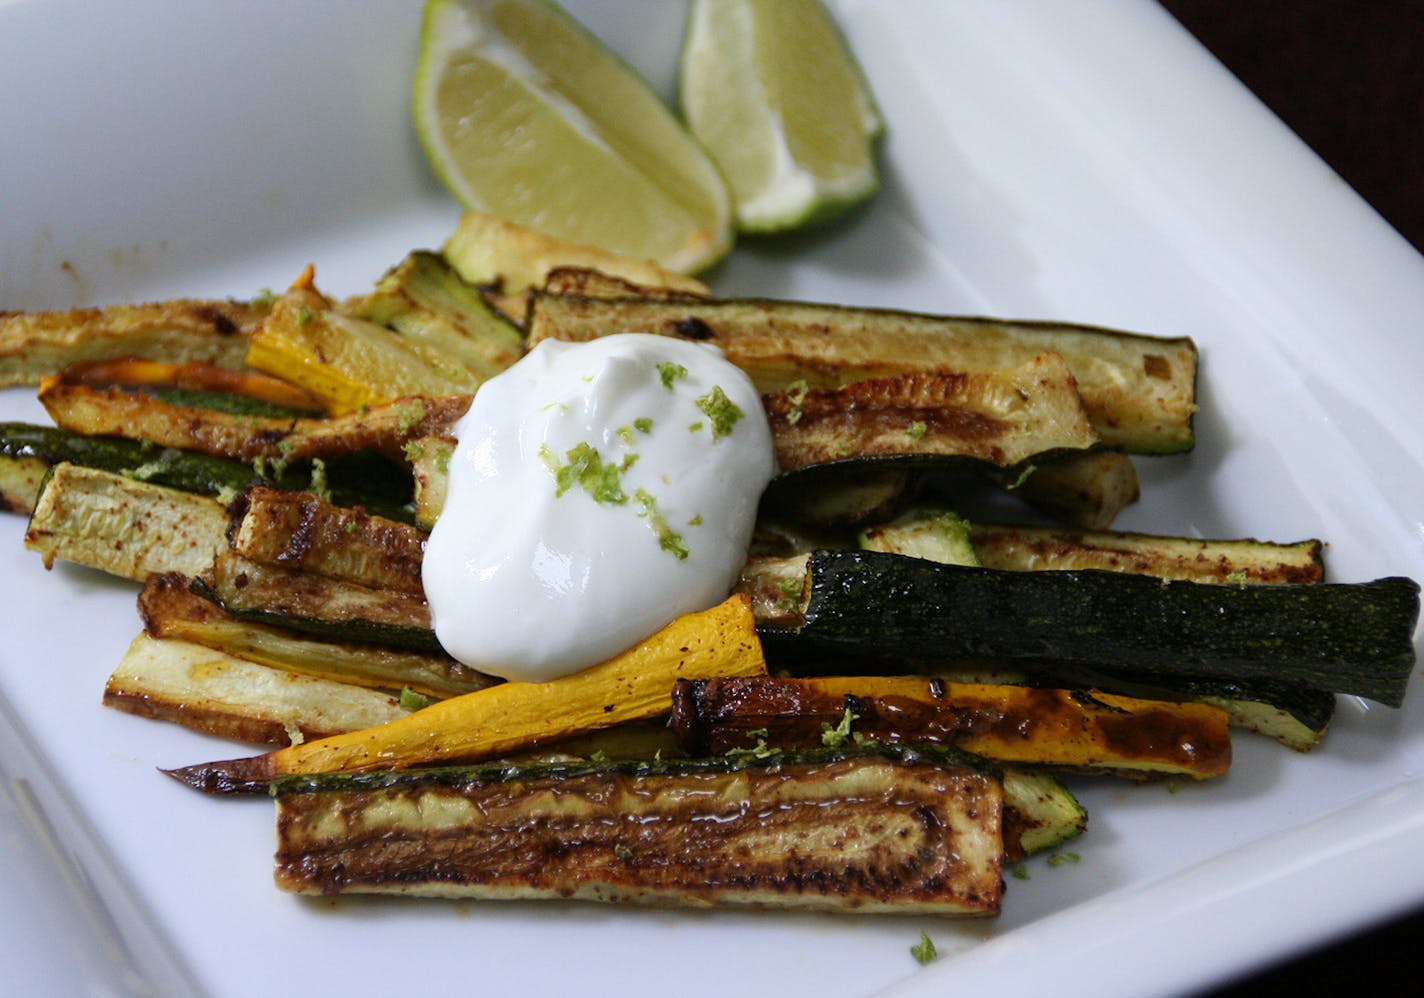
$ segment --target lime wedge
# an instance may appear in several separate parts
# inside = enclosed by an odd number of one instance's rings
[[[870,196],[878,186],[874,148],[882,123],[865,80],[829,13],[818,0],[692,0],[680,68],[680,97],[684,116],[694,134],[710,152],[732,188],[739,229],[749,232],[775,232],[821,221]]]
[[[556,237],[655,262],[670,270],[693,272],[712,264],[729,249],[733,239],[730,198],[716,167],[645,81],[557,6],[544,0],[427,0],[412,99],[413,121],[429,161],[447,187],[468,208],[488,212]]]

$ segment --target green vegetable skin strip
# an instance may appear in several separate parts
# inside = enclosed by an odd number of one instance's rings
[[[1237,586],[1171,581],[1104,571],[1009,572],[935,564],[888,553],[823,551],[813,554],[808,565],[813,584],[800,638],[825,647],[942,662],[988,657],[1026,667],[1063,663],[1143,674],[1287,681],[1313,688],[1367,697],[1391,706],[1400,706],[1415,659],[1412,636],[1419,612],[1419,585],[1408,578],[1388,578],[1360,584]]]

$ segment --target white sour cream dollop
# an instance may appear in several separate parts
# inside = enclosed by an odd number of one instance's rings
[[[571,673],[624,651],[682,614],[705,609],[725,599],[744,562],[760,495],[775,472],[774,452],[760,397],[747,376],[711,346],[651,335],[621,334],[580,344],[544,340],[514,366],[481,386],[468,412],[455,426],[457,445],[449,467],[447,499],[424,552],[423,580],[437,638],[453,658],[509,680],[543,681]]]

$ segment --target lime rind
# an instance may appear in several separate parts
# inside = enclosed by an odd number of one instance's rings
[[[709,149],[733,191],[739,232],[772,233],[823,223],[870,197],[880,187],[875,155],[884,123],[864,76],[837,25],[818,0],[693,0],[687,21],[679,75],[679,94],[683,115],[694,135]]]

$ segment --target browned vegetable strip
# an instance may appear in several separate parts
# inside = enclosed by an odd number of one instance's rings
[[[425,538],[423,531],[356,509],[338,507],[311,493],[281,491],[258,485],[241,494],[230,509],[233,521],[230,537],[231,550],[252,560],[386,590],[422,596],[421,569]]]
[[[439,698],[470,692],[493,684],[498,681],[463,665],[441,652],[411,651],[374,644],[312,638],[285,627],[269,626],[235,617],[190,590],[191,579],[175,573],[149,575],[137,603],[147,632],[154,637],[178,639],[204,645],[259,664],[343,682],[390,690],[410,689],[427,696]]]
[[[436,346],[343,313],[338,306],[315,289],[310,266],[276,303],[269,317],[250,335],[247,365],[294,382],[322,402],[327,411],[336,414],[356,413],[366,406],[385,403],[402,397],[471,394],[482,379],[463,364],[460,358]]]
[[[1171,775],[1203,779],[1226,773],[1232,757],[1226,714],[1217,707],[1193,703],[1171,703],[1072,690],[957,683],[927,677],[841,677],[798,679],[755,677],[681,681],[675,691],[672,722],[686,751],[718,754],[755,745],[760,737],[770,746],[797,748],[820,745],[829,731],[879,742],[945,744],[1002,762],[1111,773],[1134,778]]]
[[[51,465],[42,458],[21,456],[15,457],[0,455],[0,510],[28,515],[32,512],[38,497],[42,482]]]
[[[82,384],[98,387],[117,386],[149,391],[172,389],[225,394],[295,409],[304,409],[315,415],[322,415],[321,405],[300,389],[286,382],[259,372],[230,370],[210,363],[196,362],[175,363],[131,357],[73,364],[55,375],[56,381],[66,384]]]
[[[701,295],[709,294],[707,286],[693,277],[668,270],[646,261],[558,239],[488,214],[473,211],[464,213],[458,226],[443,246],[443,255],[465,281],[481,287],[492,306],[522,326],[527,319],[528,299],[534,288],[540,288],[555,271],[564,268],[590,269],[610,280]]]
[[[822,762],[800,760],[561,766],[286,780],[277,786],[278,827],[277,884],[288,891],[327,894],[369,892],[491,899],[565,898],[650,905],[703,907],[748,906],[886,913],[992,915],[1000,905],[1003,791],[998,781],[983,772],[922,757],[861,754]]]
[[[85,435],[107,435],[152,441],[156,444],[249,462],[259,458],[275,459],[281,457],[280,442],[303,424],[318,420],[225,413],[176,404],[114,386],[100,388],[55,377],[45,378],[37,396],[58,427]]]
[[[563,266],[549,271],[544,282],[543,291],[552,294],[610,298],[638,297],[671,300],[698,300],[710,297],[705,287],[694,284],[685,287],[675,286],[655,286],[586,267]]]
[[[235,370],[243,368],[248,336],[269,312],[269,303],[181,299],[154,303],[32,313],[0,312],[0,386],[32,385],[74,363],[130,356],[149,357],[173,362],[204,361]]]
[[[211,567],[198,576],[199,589],[231,614],[328,638],[383,644],[415,650],[438,651],[424,595],[379,589],[248,559],[230,550],[222,550],[211,561]]]
[[[396,459],[404,459],[404,443],[416,437],[444,432],[468,408],[470,396],[400,399],[359,412],[333,418],[281,417],[241,415],[173,403],[115,386],[101,388],[56,377],[46,379],[39,392],[40,400],[58,427],[85,435],[110,435],[151,441],[155,444],[248,462],[259,460],[279,462],[332,457],[373,449]]]
[[[906,374],[865,380],[834,389],[806,389],[764,395],[763,400],[772,430],[779,467],[785,472],[844,458],[918,454],[967,457],[1005,468],[1060,450],[1077,451],[1095,446],[1100,440],[1084,410],[1071,373],[1058,355],[1049,353],[1007,370],[981,373]]]
[[[534,295],[529,336],[531,347],[547,337],[578,342],[621,331],[675,336],[715,344],[765,392],[787,392],[800,380],[814,388],[834,388],[862,380],[909,373],[981,372],[1007,369],[1049,351],[1060,353],[1075,377],[1084,405],[1107,447],[1164,454],[1190,449],[1195,406],[1196,346],[1188,339],[1151,337],[1080,325],[927,315],[889,310],[758,299],[667,300],[644,298],[597,299],[541,293]]]
[[[294,432],[278,444],[279,455],[289,460],[316,458],[325,459],[366,450],[379,451],[396,460],[407,460],[406,444],[426,436],[448,434],[452,426],[469,408],[471,395],[454,395],[429,398],[413,397],[400,399],[343,416],[300,423]]]
[[[1151,575],[1164,578],[1223,583],[1302,584],[1321,582],[1325,578],[1321,542],[1313,539],[1290,543],[1275,543],[1246,539],[1218,540],[1155,536],[1130,532],[1071,530],[1048,527],[973,523],[969,529],[974,548],[985,568],[1019,571],[1096,569]]]

